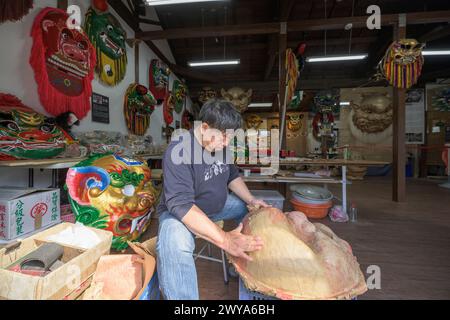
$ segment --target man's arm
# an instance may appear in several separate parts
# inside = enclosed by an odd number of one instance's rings
[[[234,193],[241,199],[246,203],[249,205],[259,205],[263,207],[268,207],[270,206],[263,201],[258,199],[257,199],[252,195],[247,186],[243,180],[242,177],[237,177],[229,183],[229,189]]]
[[[242,227],[242,222],[235,230],[228,232],[224,231],[208,218],[204,212],[195,205],[194,205],[183,218],[182,221],[191,232],[200,237],[212,243],[227,252],[233,256],[243,258],[251,261],[253,259],[245,253],[260,250],[263,245],[262,239],[257,236],[249,236],[241,233]]]

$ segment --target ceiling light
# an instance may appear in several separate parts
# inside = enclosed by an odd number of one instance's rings
[[[421,52],[424,56],[427,55],[450,55],[450,50],[425,50]]]
[[[327,62],[342,61],[357,60],[361,60],[367,58],[367,54],[364,54],[360,55],[356,55],[336,56],[331,56],[315,57],[307,58],[306,61],[309,62]]]
[[[271,103],[252,103],[247,107],[272,107],[273,104]]]
[[[226,0],[146,0],[146,3],[151,6],[164,5],[182,4],[189,3],[203,2],[222,1],[228,1]]]
[[[341,106],[346,106],[350,105],[350,102],[345,101],[343,101],[341,102],[340,103]]]
[[[190,62],[187,64],[191,67],[210,66],[232,65],[236,65],[240,64],[240,60],[236,59],[237,60],[228,60],[208,61],[204,61]]]

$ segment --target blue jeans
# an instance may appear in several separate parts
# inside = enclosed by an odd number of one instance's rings
[[[157,245],[157,269],[160,288],[165,299],[170,300],[199,300],[199,295],[196,268],[193,255],[195,247],[195,235],[180,221],[167,211],[160,214],[159,221],[159,225]],[[223,209],[220,213],[210,216],[211,221],[231,220],[235,220],[240,223],[248,212],[246,205],[243,201],[233,194],[229,194],[225,205]]]

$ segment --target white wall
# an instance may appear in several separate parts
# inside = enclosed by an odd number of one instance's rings
[[[57,0],[40,0],[34,2],[34,9],[18,23],[8,22],[0,25],[0,92],[15,94],[27,105],[38,112],[47,114],[40,104],[33,70],[28,62],[31,50],[32,40],[29,35],[35,18],[42,8],[57,6]],[[79,127],[74,128],[74,132],[83,132],[95,130],[116,131],[126,134],[127,130],[123,112],[123,97],[128,86],[135,81],[135,60],[134,49],[127,46],[128,64],[125,79],[115,87],[107,87],[99,83],[95,78],[93,82],[93,92],[110,97],[110,124],[91,122],[91,112],[82,120]],[[27,177],[28,169],[6,169],[0,168],[0,185],[26,186],[28,182]],[[140,47],[140,70],[139,83],[149,87],[149,67],[151,60],[158,57],[143,43]],[[146,134],[152,136],[154,142],[158,144],[162,142],[161,128],[164,124],[162,106],[157,106],[151,118],[150,130]],[[41,187],[49,186],[51,179],[51,172],[35,170],[35,185]],[[166,40],[155,43],[162,52],[167,56],[169,60],[175,61]],[[76,4],[81,7],[83,18],[92,0],[72,0],[68,4]],[[128,38],[134,38],[134,32],[118,15],[111,7],[110,12],[117,17],[127,33]],[[181,121],[181,114],[175,114],[172,126],[175,126],[175,121]],[[149,17],[155,20],[156,14],[149,9]],[[170,89],[176,76],[172,74],[170,78]],[[190,108],[191,102],[188,98],[187,107]]]

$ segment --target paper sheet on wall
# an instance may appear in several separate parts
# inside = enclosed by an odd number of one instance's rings
[[[407,91],[406,104],[406,131],[406,144],[424,144],[425,126],[425,97],[423,89],[415,89]]]

